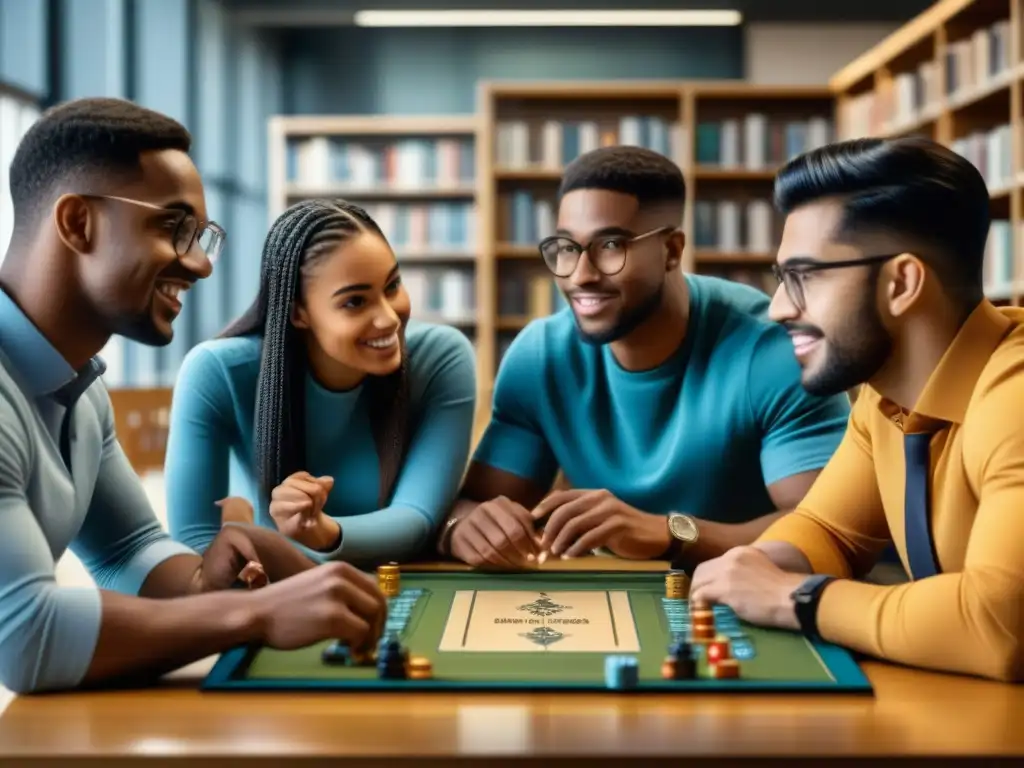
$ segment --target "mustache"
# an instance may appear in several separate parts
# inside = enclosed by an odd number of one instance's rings
[[[821,338],[825,335],[819,328],[807,324],[790,322],[784,322],[783,326],[790,335],[801,334]]]

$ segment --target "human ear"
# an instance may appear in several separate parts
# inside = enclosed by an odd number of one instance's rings
[[[671,272],[679,269],[682,262],[683,253],[685,249],[685,235],[682,231],[677,229],[670,234],[666,242],[666,257],[665,272]]]
[[[887,286],[887,297],[890,313],[894,316],[899,316],[906,313],[919,299],[924,290],[927,277],[925,265],[916,255],[909,254],[902,254],[893,261],[889,270],[890,276]]]
[[[77,253],[88,253],[93,250],[96,225],[95,217],[90,205],[82,196],[70,194],[60,196],[54,205],[53,214],[53,220],[58,236],[67,248]]]
[[[310,325],[307,310],[300,302],[293,302],[291,313],[291,322],[294,327],[301,329],[308,329]]]

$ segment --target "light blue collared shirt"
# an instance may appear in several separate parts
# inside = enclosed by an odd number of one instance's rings
[[[111,402],[101,378],[105,364],[97,357],[76,373],[5,292],[0,289],[0,683],[18,693],[77,687],[90,667],[101,625],[101,588],[136,595],[152,569],[171,556],[194,552],[170,539],[158,521],[141,484],[116,439]],[[60,587],[55,580],[55,565],[68,548],[79,557],[99,587]],[[69,470],[60,448],[61,428],[69,401],[71,405]]]

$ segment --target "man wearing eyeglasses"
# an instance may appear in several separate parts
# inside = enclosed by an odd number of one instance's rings
[[[438,536],[440,551],[471,564],[519,568],[553,557],[577,557],[602,548],[627,559],[670,559],[685,569],[739,544],[750,544],[775,518],[798,503],[840,442],[850,407],[844,395],[822,398],[804,391],[786,332],[767,319],[768,296],[754,289],[722,279],[682,274],[684,182],[680,169],[660,154],[636,147],[608,147],[584,155],[567,167],[560,187],[557,231],[540,243],[539,255],[570,303],[570,309],[531,323],[515,340],[502,361],[493,398],[493,416],[469,468],[461,499]],[[560,468],[571,488],[548,493]]]
[[[1010,681],[1024,678],[1024,309],[995,307],[984,295],[984,262],[990,223],[989,193],[978,169],[954,151],[926,139],[848,141],[796,159],[777,176],[775,197],[786,220],[776,271],[783,283],[773,301],[772,316],[790,332],[806,389],[825,396],[863,383],[842,444],[798,509],[769,528],[753,546],[738,548],[699,567],[693,577],[691,598],[726,604],[752,623],[788,628],[891,662]],[[863,577],[888,544],[893,543],[912,581],[889,586],[866,583]]]
[[[361,646],[379,635],[386,604],[374,580],[345,565],[317,568],[277,534],[245,525],[226,527],[202,557],[168,538],[115,436],[110,399],[100,379],[105,367],[97,355],[114,333],[151,345],[168,344],[181,306],[181,294],[209,274],[224,241],[224,231],[207,217],[202,182],[188,155],[191,137],[178,122],[118,99],[88,99],[63,104],[45,113],[24,137],[11,163],[10,185],[15,221],[11,243],[0,271],[0,684],[18,692],[64,689],[122,679],[149,677],[243,643],[260,642],[288,649],[339,636]],[[99,588],[68,588],[55,583],[55,563],[70,547],[81,559]],[[267,582],[272,584],[252,592],[230,588]]]

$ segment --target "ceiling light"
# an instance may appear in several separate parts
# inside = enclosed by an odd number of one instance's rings
[[[370,27],[541,27],[561,26],[565,27],[600,26],[627,27],[712,26],[737,26],[743,21],[739,11],[721,10],[421,10],[365,10],[354,13],[355,26]]]

